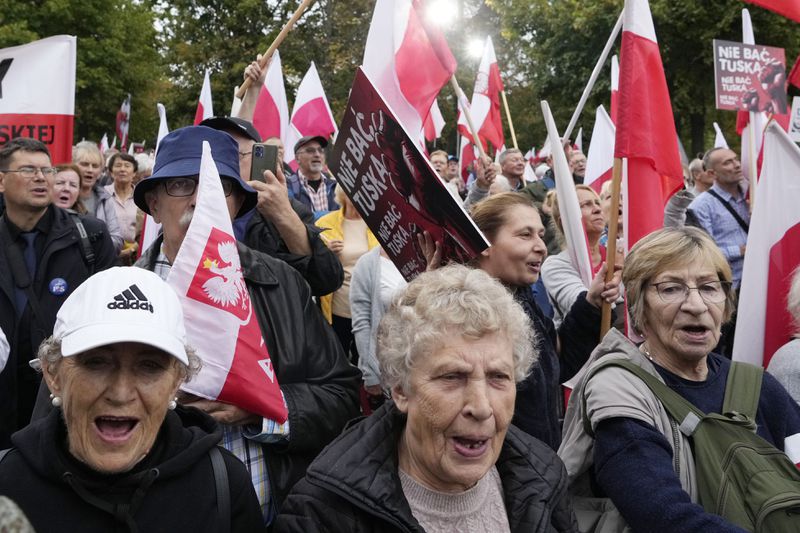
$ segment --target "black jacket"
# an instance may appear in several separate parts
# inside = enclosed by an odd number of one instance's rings
[[[288,445],[264,445],[273,497],[278,509],[289,490],[305,473],[307,467],[318,453],[338,435],[349,420],[359,415],[358,388],[361,381],[361,372],[349,363],[337,338],[311,299],[309,287],[300,274],[285,263],[238,243],[239,254],[245,280],[257,318],[281,388],[288,406],[290,433]],[[136,264],[152,271],[161,242],[159,238]]]
[[[86,279],[93,273],[114,266],[116,259],[116,254],[104,223],[91,216],[81,217],[95,256],[91,270],[85,259],[77,227],[67,212],[51,205],[45,216],[52,216],[50,229],[37,262],[37,268],[32,284],[42,316],[36,317],[29,306],[21,318],[17,318],[15,300],[15,281],[8,255],[8,230],[5,216],[0,216],[0,326],[9,340],[11,351],[5,368],[0,375],[0,449],[8,448],[11,434],[28,423],[40,377],[28,367],[28,361],[34,358],[40,342],[52,334],[57,312],[67,297]],[[66,290],[61,294],[51,289],[50,282],[60,277],[66,282]]]
[[[66,431],[59,411],[55,411],[18,432],[12,437],[14,448],[0,464],[0,493],[14,500],[24,512],[38,533],[57,532],[97,533],[171,531],[220,532],[222,517],[218,511],[214,475],[208,453],[221,438],[221,431],[212,418],[195,409],[178,407],[175,412],[168,412],[155,443],[148,455],[129,472],[111,475],[100,474],[72,457],[66,450]],[[229,478],[231,532],[255,532],[264,530],[259,504],[245,467],[229,452],[221,450]]]
[[[424,532],[414,517],[403,493],[399,477],[397,444],[405,425],[405,416],[398,411],[392,402],[388,402],[372,415],[356,424],[325,449],[309,468],[307,475],[292,491],[274,525],[275,533],[298,532],[352,532],[365,533]],[[511,425],[496,465],[502,481],[505,503],[511,532],[578,531],[566,487],[567,479],[565,468],[554,452]]]
[[[561,441],[561,421],[565,405],[560,384],[568,380],[578,372],[599,342],[600,334],[601,311],[586,301],[585,293],[581,294],[565,317],[557,333],[551,319],[545,316],[535,301],[529,286],[516,290],[515,298],[522,306],[533,324],[536,335],[538,358],[529,375],[518,385],[513,424],[557,450]],[[560,356],[557,349],[559,338],[561,342]]]
[[[302,255],[292,254],[273,223],[267,220],[256,210],[248,221],[243,241],[248,247],[284,261],[300,273],[308,283],[314,296],[319,296],[333,293],[341,287],[344,279],[344,273],[341,263],[338,258],[324,243],[318,235],[323,231],[314,225],[313,213],[308,207],[296,200],[290,198],[292,207],[306,227],[309,241],[312,250],[311,255]]]

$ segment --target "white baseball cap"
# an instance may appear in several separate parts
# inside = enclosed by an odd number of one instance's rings
[[[183,313],[180,301],[175,291],[155,273],[138,267],[114,267],[95,274],[82,283],[64,302],[57,314],[53,336],[61,341],[61,356],[69,357],[97,347],[123,342],[136,342],[146,344],[165,351],[188,366],[188,359],[185,349],[186,338]]]

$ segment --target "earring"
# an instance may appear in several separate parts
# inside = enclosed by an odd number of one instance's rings
[[[175,410],[175,409],[177,406],[177,398],[175,398],[168,403],[168,409],[171,410]]]
[[[51,394],[50,396],[51,400],[51,403],[53,407],[58,408],[62,406],[63,402],[61,398],[62,397],[55,396]]]

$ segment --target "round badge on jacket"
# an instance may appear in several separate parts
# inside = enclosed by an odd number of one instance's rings
[[[65,279],[59,277],[52,279],[49,283],[49,289],[50,293],[56,296],[60,296],[66,293],[68,285]]]

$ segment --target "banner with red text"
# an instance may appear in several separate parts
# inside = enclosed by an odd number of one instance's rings
[[[0,145],[18,137],[30,137],[44,142],[50,151],[53,164],[66,163],[72,160],[76,64],[76,37],[66,35],[58,35],[23,45],[0,50]]]
[[[406,280],[410,280],[425,270],[427,264],[416,237],[426,231],[443,247],[442,262],[453,261],[464,263],[481,253],[489,244],[463,209],[451,195],[417,144],[417,135],[410,135],[367,77],[363,70],[358,68],[331,159],[330,167],[338,182]]]

